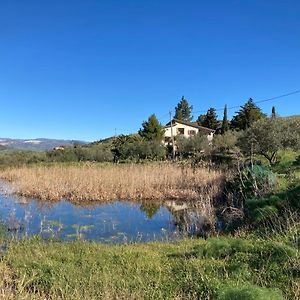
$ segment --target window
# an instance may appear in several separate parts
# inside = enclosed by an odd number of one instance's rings
[[[195,130],[188,130],[188,135],[193,136],[197,133],[196,132]]]
[[[177,134],[180,135],[184,135],[184,128],[178,128],[177,130]]]

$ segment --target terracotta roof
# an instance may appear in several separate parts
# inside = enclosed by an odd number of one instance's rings
[[[193,127],[198,129],[204,132],[210,133],[214,133],[216,131],[214,130],[206,127],[200,126],[199,126],[197,122],[190,122],[176,119],[172,119],[174,120],[172,121],[175,126],[174,122],[175,123],[177,123]],[[170,127],[170,122],[169,122],[164,126],[166,127]]]

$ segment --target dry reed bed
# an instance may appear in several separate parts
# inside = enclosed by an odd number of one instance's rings
[[[193,169],[190,167],[183,167],[173,164],[149,165],[138,165],[92,165],[70,166],[62,165],[46,166],[16,167],[3,170],[0,173],[0,178],[11,182],[16,193],[22,196],[38,198],[44,200],[54,200],[67,199],[76,202],[89,201],[128,200],[149,199],[158,200],[171,199],[190,200],[211,199],[220,192],[221,187],[223,180],[223,176],[220,172],[203,168],[199,169]]]

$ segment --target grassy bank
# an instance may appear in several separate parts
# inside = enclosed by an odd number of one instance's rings
[[[0,277],[2,297],[6,299],[237,299],[252,300],[300,299],[299,231],[291,230],[288,234],[270,239],[251,237],[225,237],[213,238],[206,240],[187,240],[176,243],[157,243],[116,246],[84,242],[61,243],[57,242],[46,242],[36,239],[28,240],[11,245],[7,253],[1,261],[0,266]]]
[[[223,177],[222,173],[204,168],[194,169],[190,167],[183,167],[173,164],[164,163],[164,164],[148,164],[142,165],[134,164],[114,165],[110,164],[106,165],[96,164],[86,165],[62,165],[36,166],[38,165],[8,168],[0,171],[0,178],[7,180],[13,183],[15,190],[19,195],[48,200],[54,200],[67,199],[78,202],[83,201],[103,201],[119,199],[133,200],[138,199],[151,199],[155,200],[170,199],[193,200],[193,199],[209,201],[220,192]]]

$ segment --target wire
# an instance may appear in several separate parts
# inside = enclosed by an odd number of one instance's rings
[[[169,117],[169,113],[165,114],[162,116],[156,119],[161,120],[167,117],[168,115]]]
[[[257,101],[254,101],[255,104],[257,104],[274,100],[285,97],[295,94],[300,93],[300,90],[297,90],[295,91],[281,95],[270,98],[265,99]],[[239,108],[242,106],[240,105],[235,105],[237,106],[233,106],[226,108],[229,110]],[[205,113],[208,111],[206,110],[201,110],[197,111],[193,111],[193,113],[199,113],[203,112]],[[223,108],[219,108],[215,110],[217,111],[222,111],[224,110],[224,106]]]
[[[254,101],[255,104],[264,103],[262,102],[267,102],[278,99],[282,98],[299,93],[300,93],[300,90],[296,90],[296,91],[291,92],[277,96],[270,98],[265,99],[257,101]],[[234,105],[236,106],[227,107],[227,111],[228,110],[236,109],[241,107],[241,105]],[[191,112],[194,113],[205,113],[208,111],[206,110],[200,110],[196,111]],[[164,118],[170,114],[168,113],[158,118],[159,122],[160,121]],[[217,111],[222,111],[224,110],[224,106],[223,108],[219,108],[215,110]],[[170,111],[173,113],[175,113],[175,111]]]

